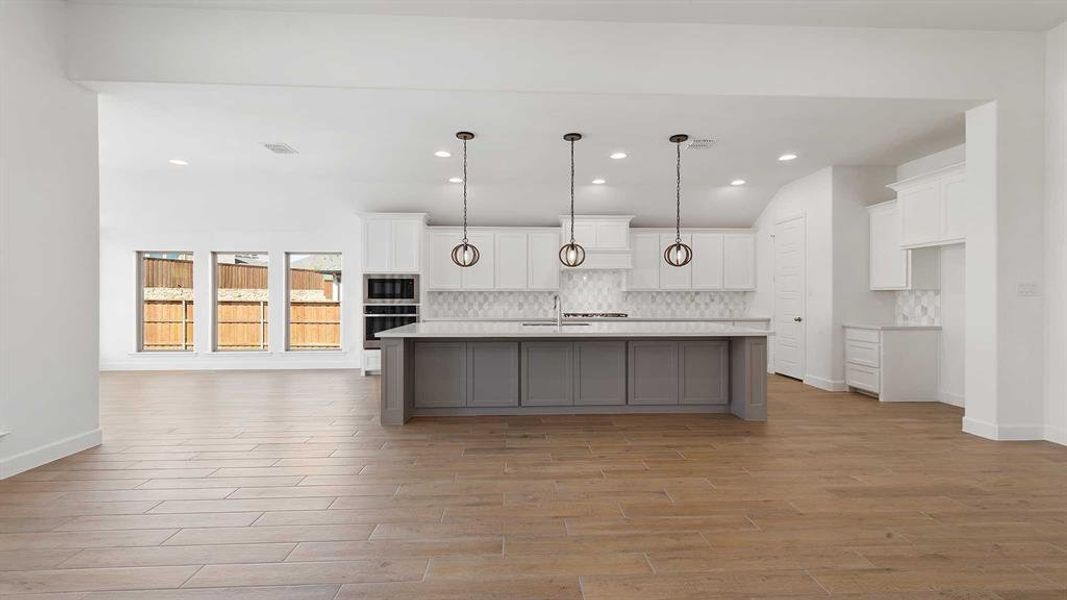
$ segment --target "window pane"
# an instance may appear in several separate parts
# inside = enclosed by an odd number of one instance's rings
[[[194,347],[193,338],[193,269],[192,252],[139,252],[141,315],[140,330],[141,334],[140,347],[141,351],[192,351]]]
[[[268,257],[267,253],[215,253],[216,319],[216,351],[237,351],[264,350],[268,348]]]
[[[288,348],[292,350],[336,350],[341,348],[342,254],[337,253],[321,253],[317,254],[288,254],[289,319]]]

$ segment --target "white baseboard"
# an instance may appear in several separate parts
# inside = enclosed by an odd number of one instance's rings
[[[803,383],[826,391],[837,392],[847,391],[848,388],[844,380],[831,380],[810,375],[804,375]]]
[[[1067,446],[1067,429],[1051,426],[1046,426],[1044,439],[1051,442]]]
[[[938,400],[943,403],[958,407],[963,409],[965,400],[963,395],[941,390],[938,393]]]
[[[90,448],[100,445],[102,441],[102,430],[98,428],[73,436],[0,460],[0,479],[4,479]]]
[[[962,422],[962,430],[967,433],[992,440],[1003,441],[1023,441],[1042,440],[1046,439],[1046,428],[1042,425],[1025,425],[997,424],[968,417],[963,417]]]

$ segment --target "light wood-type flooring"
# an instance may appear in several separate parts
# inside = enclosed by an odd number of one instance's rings
[[[749,424],[730,416],[549,416],[419,419],[399,429],[377,425],[378,380],[345,371],[108,373],[102,377],[102,418],[106,442],[100,447],[0,482],[0,597],[58,600],[144,599],[331,600],[379,599],[610,600],[685,598],[865,598],[1029,600],[1067,600],[1067,448],[1043,442],[994,443],[960,433],[961,410],[939,404],[882,404],[861,395],[822,392],[781,377],[770,379],[770,422]]]

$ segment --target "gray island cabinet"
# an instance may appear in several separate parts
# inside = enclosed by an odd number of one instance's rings
[[[565,323],[562,328],[494,322],[428,322],[382,332],[382,425],[401,425],[413,416],[454,415],[689,412],[694,413],[731,413],[747,420],[766,420],[767,331],[714,323]]]

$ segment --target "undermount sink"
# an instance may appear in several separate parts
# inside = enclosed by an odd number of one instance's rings
[[[521,326],[550,327],[556,327],[558,323],[544,322],[524,322]],[[574,326],[588,326],[591,324],[587,322],[576,322],[572,323],[564,323],[561,325],[565,327]]]

